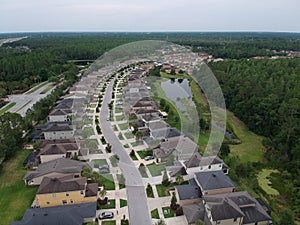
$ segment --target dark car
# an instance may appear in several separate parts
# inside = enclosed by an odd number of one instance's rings
[[[154,159],[154,156],[147,156],[144,158],[146,161]]]
[[[100,219],[110,219],[114,217],[114,213],[109,211],[104,212],[100,213],[99,218]]]

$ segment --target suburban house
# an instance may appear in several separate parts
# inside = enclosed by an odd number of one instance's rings
[[[23,179],[26,185],[40,185],[44,177],[54,178],[55,177],[61,177],[70,174],[72,174],[74,178],[76,178],[81,177],[81,173],[85,167],[87,167],[93,170],[93,166],[88,163],[64,158],[59,158],[61,159],[56,159],[39,165],[36,171],[28,172]]]
[[[72,110],[70,109],[55,109],[49,114],[48,119],[48,121],[55,122],[59,121],[60,122],[67,121],[71,121],[72,114]]]
[[[224,162],[224,161],[217,156],[204,156],[206,157],[201,156],[198,152],[195,152],[189,159],[185,161],[181,161],[183,166],[186,170],[188,174],[192,174],[197,172],[216,171],[222,171],[226,174],[228,174],[229,168]]]
[[[39,155],[40,159],[40,163],[44,163],[55,159],[62,158],[71,158],[75,156],[76,154],[78,157],[79,151],[79,145],[78,147],[77,143],[58,143],[56,144],[48,144],[40,149]]]
[[[44,139],[65,139],[72,138],[74,134],[74,132],[71,126],[67,122],[65,123],[59,123],[53,122],[55,123],[49,123],[46,127],[42,129],[42,131],[44,135]]]
[[[77,204],[65,206],[50,207],[44,208],[28,208],[23,216],[22,220],[10,223],[10,225],[57,225],[61,224],[66,225],[81,225],[88,222],[94,222],[96,219],[96,215],[97,203],[95,202],[91,202],[93,203]]]
[[[221,171],[213,171],[209,172],[201,172],[195,173],[194,178],[196,182],[200,188],[203,196],[208,195],[225,193],[234,192],[236,187],[235,186],[231,179]]]
[[[235,186],[229,177],[221,171],[215,171],[211,172],[201,172],[194,174],[194,178],[189,180],[189,184],[185,185],[179,185],[175,187],[175,193],[180,205],[184,205],[198,203],[202,201],[202,196],[217,194],[234,192]]]
[[[195,203],[182,206],[183,211],[187,224],[194,224],[198,221],[204,221],[205,225],[213,225],[217,224],[226,225],[269,225],[269,221],[272,220],[270,216],[260,203],[247,192],[234,192],[222,194],[214,195],[208,195],[203,197],[203,201],[199,203]]]
[[[36,195],[35,205],[41,208],[56,206],[71,205],[76,204],[80,204],[92,202],[96,202],[98,194],[98,184],[96,183],[91,184],[87,184],[87,178],[83,177],[74,178],[73,174],[72,174],[61,177],[57,177],[53,178],[48,177],[44,177],[40,185]]]

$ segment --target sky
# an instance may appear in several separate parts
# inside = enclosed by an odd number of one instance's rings
[[[130,32],[139,31],[151,32],[156,31],[264,31],[287,32],[300,32],[300,0],[46,0],[0,0],[0,33],[19,32],[24,32],[65,31],[69,32],[74,31],[100,32],[107,31],[126,31]]]

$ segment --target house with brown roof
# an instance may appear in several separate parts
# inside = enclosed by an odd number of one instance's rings
[[[64,158],[71,158],[75,156],[76,154],[78,157],[79,153],[79,145],[78,147],[77,143],[70,143],[64,142],[66,143],[58,143],[50,144],[50,143],[42,147],[40,147],[40,151],[38,155],[40,159],[40,163],[44,163],[55,159]]]
[[[83,177],[76,178],[72,175],[65,175],[67,176],[53,178],[49,177],[44,177],[40,185],[36,195],[36,207],[44,208],[47,207],[60,206],[78,204],[88,203],[97,201],[98,193],[98,183],[88,184],[87,182],[87,178]]]

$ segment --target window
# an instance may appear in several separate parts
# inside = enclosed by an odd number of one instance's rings
[[[210,166],[209,164],[208,169],[211,169],[211,165]]]
[[[63,205],[64,204],[67,204],[67,200],[62,200]]]
[[[233,221],[236,222],[237,220],[237,218],[234,218]]]
[[[69,192],[66,192],[66,196],[69,196]]]
[[[51,203],[48,201],[45,203],[48,205]]]
[[[72,199],[71,198],[70,202],[72,205],[74,203]]]
[[[56,193],[52,193],[52,197],[55,198],[56,198]]]
[[[219,224],[222,222],[219,220],[217,220],[216,223]]]
[[[84,193],[83,189],[80,193],[81,193],[82,196]]]

